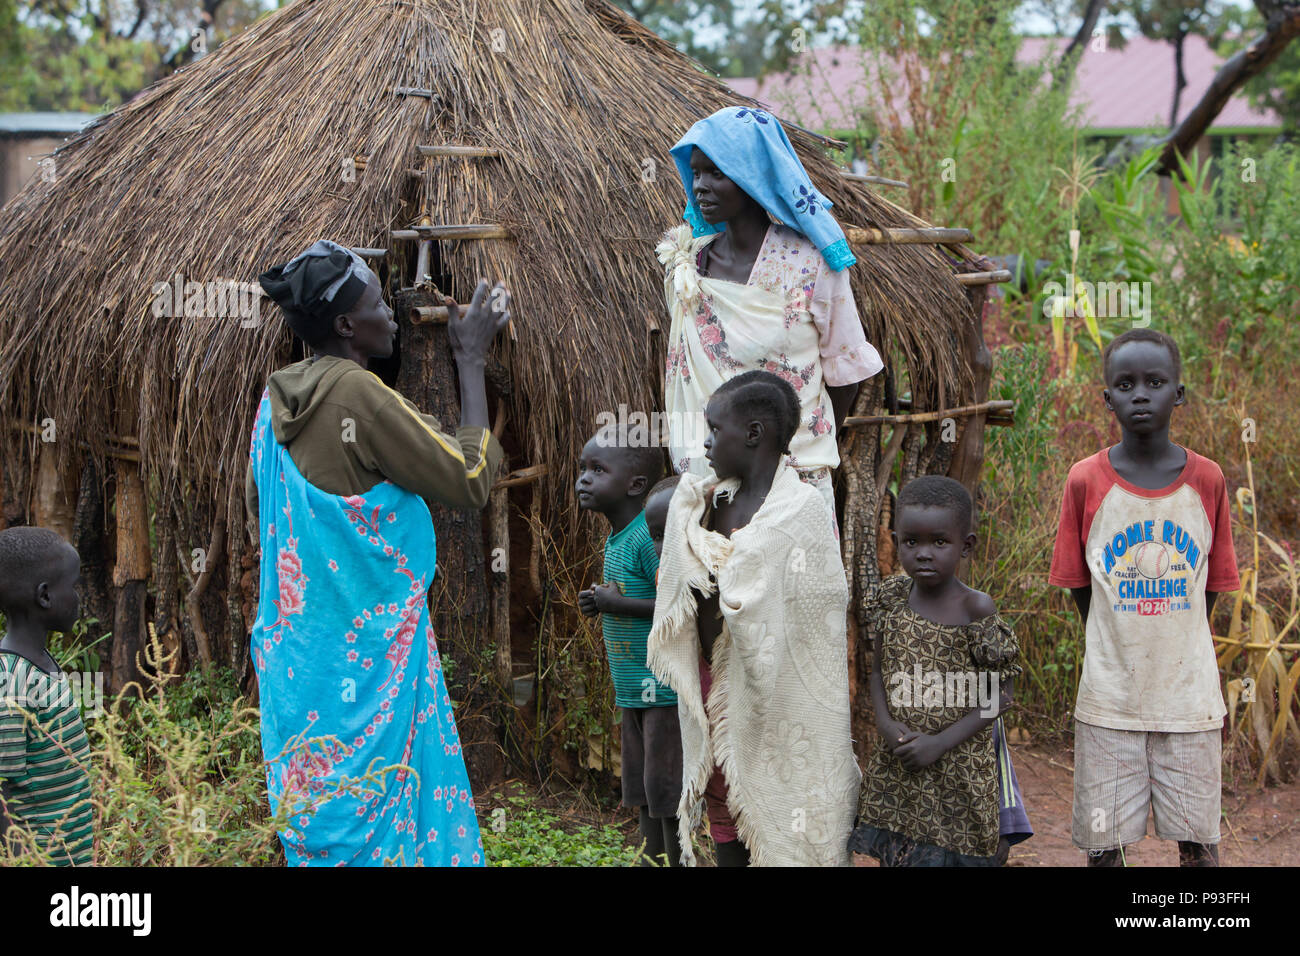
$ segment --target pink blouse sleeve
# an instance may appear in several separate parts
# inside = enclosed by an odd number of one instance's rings
[[[819,333],[821,362],[825,384],[833,387],[853,384],[871,377],[884,367],[878,351],[866,340],[851,288],[847,269],[837,272],[829,268],[822,260],[809,308]]]

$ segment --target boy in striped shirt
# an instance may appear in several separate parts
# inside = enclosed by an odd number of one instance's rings
[[[576,491],[580,509],[602,513],[611,525],[604,553],[603,582],[579,593],[579,609],[589,617],[600,613],[608,660],[621,713],[623,806],[638,807],[647,865],[681,865],[676,812],[681,795],[682,753],[676,696],[671,688],[657,681],[647,666],[647,641],[654,613],[658,556],[642,510],[649,492],[663,472],[663,452],[634,431],[605,428],[587,442],[581,454]]]
[[[5,632],[0,637],[0,843],[21,847],[18,829],[23,831],[43,856],[56,865],[91,865],[93,855],[93,813],[87,768],[91,754],[76,698],[66,676],[45,647],[49,631],[71,631],[79,616],[80,558],[75,549],[52,530],[20,526],[0,532],[0,607],[5,619]]]

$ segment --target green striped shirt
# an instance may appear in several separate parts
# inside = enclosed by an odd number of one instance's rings
[[[65,673],[47,674],[27,659],[11,652],[0,651],[0,786],[11,822],[26,829],[56,865],[90,865],[93,857],[93,811],[88,773],[90,749],[80,711]]]
[[[677,701],[674,691],[668,685],[657,682],[647,665],[647,641],[653,618],[602,614],[604,640],[618,706],[632,708],[675,706]],[[604,556],[603,578],[605,582],[614,584],[625,597],[636,599],[654,599],[659,561],[642,511],[623,529],[607,538]]]

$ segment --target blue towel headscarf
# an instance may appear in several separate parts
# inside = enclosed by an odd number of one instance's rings
[[[841,271],[856,262],[840,226],[828,211],[833,204],[815,188],[780,124],[772,115],[753,107],[727,107],[694,124],[671,150],[688,199],[683,218],[690,224],[696,237],[723,231],[725,226],[706,223],[694,197],[690,160],[693,148],[698,147],[723,173],[779,221],[800,233],[815,244],[832,270]]]

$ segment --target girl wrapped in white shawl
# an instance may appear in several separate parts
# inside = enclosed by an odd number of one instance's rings
[[[750,520],[728,538],[705,527],[706,503],[738,490],[739,480],[684,474],[669,507],[648,662],[657,677],[669,683],[677,693],[683,745],[683,792],[679,808],[684,863],[694,864],[690,835],[700,820],[703,792],[717,765],[728,783],[727,808],[753,865],[848,865],[847,841],[852,825],[860,776],[851,743],[846,634],[847,586],[830,513],[817,490],[802,482],[781,457],[768,494]],[[718,591],[723,627],[712,648],[712,687],[706,707],[701,691],[697,600]]]

